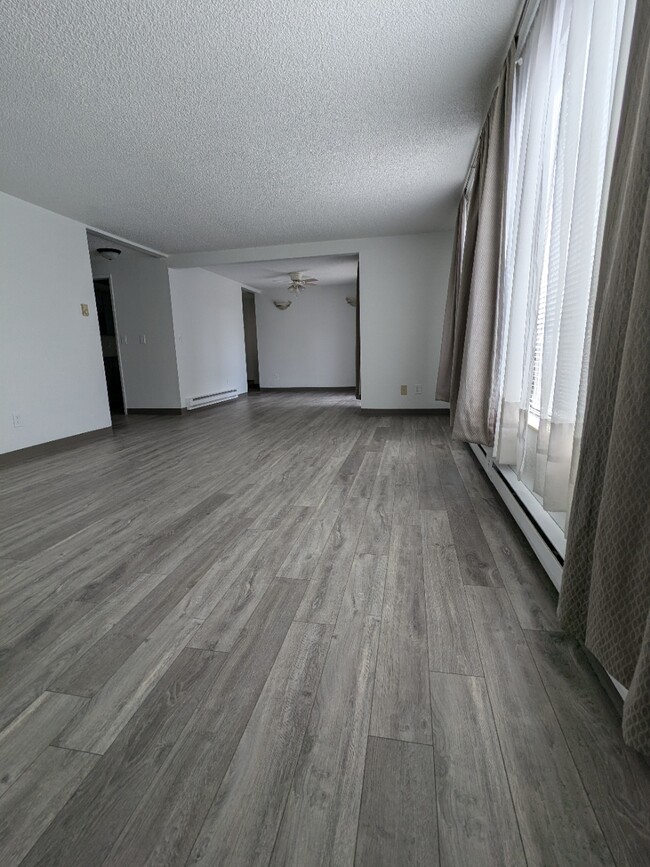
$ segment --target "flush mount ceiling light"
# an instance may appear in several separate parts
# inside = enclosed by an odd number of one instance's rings
[[[291,300],[285,301],[277,301],[273,301],[274,306],[280,310],[284,310],[289,309],[287,308],[291,306],[292,301]]]
[[[356,307],[357,305],[357,301],[356,297],[352,297],[348,296],[346,298],[346,302],[351,306]]]
[[[96,252],[101,256],[106,259],[110,261],[115,260],[122,252],[119,248],[103,247],[101,248],[97,248]]]
[[[297,272],[289,272],[289,276],[291,280],[291,284],[287,287],[288,291],[298,294],[303,291],[306,286],[314,285],[318,282],[317,278],[304,276],[303,272],[299,271]]]

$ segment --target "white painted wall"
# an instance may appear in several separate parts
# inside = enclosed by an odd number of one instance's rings
[[[181,408],[168,269],[166,261],[127,249],[116,260],[108,261],[95,254],[91,257],[94,277],[111,277],[123,380],[128,409]],[[147,342],[141,343],[141,335]]]
[[[435,400],[435,393],[452,248],[452,232],[365,240],[360,255],[360,285],[362,406],[370,408],[421,408],[444,407],[448,404]],[[399,396],[402,383],[408,386],[408,396]],[[422,384],[422,395],[415,394],[415,387]]]
[[[234,388],[244,394],[247,390],[247,384],[241,287],[238,283],[202,269],[190,268],[186,269],[170,269],[169,274],[182,405],[185,406],[188,397]]]
[[[226,263],[358,252],[360,261],[362,406],[366,408],[419,408],[446,407],[445,403],[434,400],[452,246],[452,231],[423,234],[309,243],[174,255],[169,262],[176,267],[189,266],[208,267]],[[401,384],[407,384],[409,392],[406,397],[399,396]],[[422,384],[422,395],[415,395],[415,384]]]
[[[0,192],[0,452],[7,452],[105,427],[111,424],[85,228],[82,224]],[[12,413],[21,414],[22,427],[13,427]],[[90,316],[81,316],[81,303],[88,304]]]
[[[355,386],[355,309],[346,303],[345,297],[356,294],[356,285],[348,287],[310,287],[292,301],[291,307],[284,311],[278,310],[273,304],[274,293],[263,293],[256,296],[256,303],[260,382],[261,388],[320,387]],[[285,300],[286,293],[277,292],[278,300]]]

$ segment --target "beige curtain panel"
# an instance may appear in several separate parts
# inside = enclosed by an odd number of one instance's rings
[[[456,439],[488,445],[493,443],[498,400],[495,392],[492,367],[496,346],[497,295],[499,283],[501,242],[503,229],[505,179],[512,99],[513,49],[507,59],[485,123],[481,132],[474,167],[463,195],[456,226],[455,247],[450,276],[436,394],[436,399],[450,402],[452,434]]]
[[[650,3],[638,1],[604,235],[599,282],[595,305],[589,378],[582,445],[571,515],[558,613],[563,627],[583,641],[610,673],[629,689],[623,712],[623,731],[626,742],[650,758],[650,196]]]

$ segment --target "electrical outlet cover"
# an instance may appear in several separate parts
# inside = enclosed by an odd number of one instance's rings
[[[400,388],[400,392],[402,396],[406,396],[408,393],[408,389],[407,385],[401,385]]]

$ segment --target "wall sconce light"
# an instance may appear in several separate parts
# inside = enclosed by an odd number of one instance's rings
[[[350,306],[355,307],[357,306],[357,301],[356,297],[348,297],[350,296],[346,297],[346,301]]]
[[[290,307],[292,302],[291,300],[283,301],[277,301],[273,301],[274,306],[280,310],[284,311]]]
[[[120,255],[122,251],[117,248],[104,247],[100,248],[97,248],[96,252],[101,256],[106,259],[110,261],[114,260]]]

